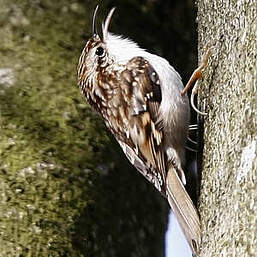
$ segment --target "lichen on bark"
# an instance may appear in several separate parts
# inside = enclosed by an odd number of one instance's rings
[[[257,103],[256,99],[257,85],[257,40],[256,35],[257,27],[256,23],[257,13],[256,2],[251,0],[233,1],[217,0],[213,1],[198,1],[199,49],[202,56],[205,46],[214,46],[212,56],[204,74],[204,78],[201,84],[200,103],[205,103],[208,114],[205,119],[203,165],[200,211],[202,222],[203,233],[202,250],[200,256],[256,256],[257,247],[257,215],[257,160],[256,156],[257,136]]]

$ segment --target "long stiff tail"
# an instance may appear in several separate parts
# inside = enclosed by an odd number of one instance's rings
[[[187,193],[175,169],[170,167],[166,180],[167,190],[167,195],[168,201],[172,209],[189,244],[191,248],[194,255],[197,255],[200,246],[201,238],[201,233],[200,222],[198,214],[196,209],[191,199]]]

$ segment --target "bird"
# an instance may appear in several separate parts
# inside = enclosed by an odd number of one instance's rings
[[[188,134],[190,115],[190,105],[180,75],[169,63],[166,59],[140,48],[138,44],[126,37],[109,32],[109,27],[115,8],[111,9],[102,25],[102,36],[97,31],[96,18],[98,5],[94,12],[92,26],[92,34],[86,43],[79,59],[77,70],[79,87],[82,94],[93,109],[100,114],[104,121],[106,126],[111,132],[123,150],[127,158],[142,175],[155,186],[158,191],[167,199],[195,256],[199,251],[201,236],[200,220],[197,210],[185,189],[186,180],[184,172],[185,158],[185,147]]]

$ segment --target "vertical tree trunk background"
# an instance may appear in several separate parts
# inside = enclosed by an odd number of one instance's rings
[[[109,256],[116,257],[157,257],[164,256],[164,240],[168,210],[166,200],[160,197],[153,187],[146,182],[128,163],[120,149],[110,136],[102,122],[91,110],[82,98],[77,86],[76,69],[79,56],[86,40],[91,35],[91,16],[97,1],[81,0],[63,0],[59,1],[45,0],[0,0],[0,185],[0,257],[47,257]],[[191,71],[195,65],[193,44],[195,32],[192,27],[193,5],[191,1],[119,1],[107,1],[100,1],[99,22],[111,7],[117,5],[117,13],[112,22],[113,31],[130,37],[151,51],[167,58],[181,73],[183,77],[189,77]]]
[[[202,249],[200,256],[204,257],[223,256],[256,256],[257,252],[257,160],[256,156],[257,136],[257,8],[255,0],[230,1],[222,0],[206,1],[197,1],[198,7],[199,51],[202,57],[205,46],[214,46],[213,52],[200,87],[200,101],[201,106],[205,105],[205,110],[208,114],[205,118],[203,163],[202,172],[202,182],[200,208],[203,232]]]

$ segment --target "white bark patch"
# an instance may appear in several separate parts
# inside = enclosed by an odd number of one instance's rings
[[[243,147],[241,158],[240,166],[238,172],[239,170],[237,177],[237,183],[241,183],[247,176],[247,175],[252,169],[254,160],[256,156],[256,140],[253,140],[253,141],[244,148]]]
[[[0,68],[0,94],[4,94],[4,90],[8,88],[14,84],[14,74],[13,69],[7,68]]]
[[[13,85],[14,81],[14,78],[13,69],[7,68],[0,68],[0,85],[4,84],[7,85]]]

